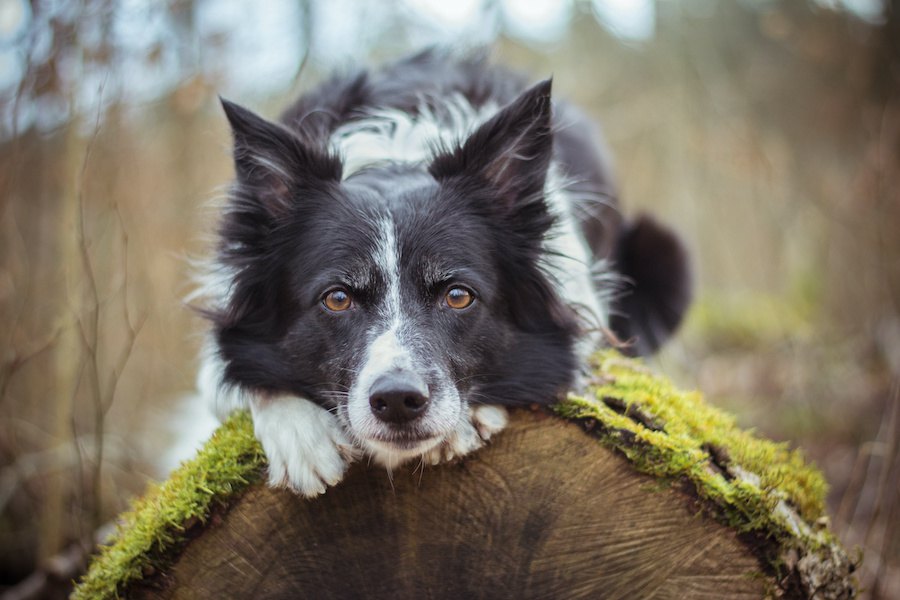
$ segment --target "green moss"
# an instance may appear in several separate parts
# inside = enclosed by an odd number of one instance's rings
[[[781,533],[792,526],[779,522],[775,508],[785,501],[807,522],[812,522],[824,515],[824,501],[827,489],[824,478],[818,470],[806,464],[801,453],[782,444],[762,439],[737,427],[733,417],[706,404],[698,393],[677,391],[670,383],[650,373],[635,361],[627,360],[613,352],[602,352],[595,357],[597,370],[602,378],[586,397],[572,396],[556,406],[556,412],[568,418],[596,420],[598,434],[602,440],[625,454],[638,470],[660,478],[675,479],[688,478],[700,496],[712,502],[727,518],[729,525],[742,531],[765,530],[769,533]]]
[[[776,562],[789,548],[803,548],[804,555],[818,548],[837,548],[827,530],[810,524],[823,515],[826,485],[820,472],[805,463],[800,453],[737,428],[732,417],[705,404],[699,394],[679,391],[662,378],[653,375],[637,361],[628,360],[609,350],[595,355],[597,379],[584,397],[572,395],[553,408],[561,416],[582,421],[605,444],[623,453],[637,469],[667,482],[689,483],[712,515],[737,530],[767,541],[772,568],[781,572]],[[126,585],[164,567],[188,536],[190,527],[209,518],[217,504],[224,504],[259,477],[265,460],[248,415],[240,414],[227,421],[192,461],[186,463],[163,484],[153,488],[122,519],[115,542],[103,548],[75,592],[74,598],[116,598]],[[851,567],[840,549],[823,553],[830,560],[837,555],[842,569]]]
[[[215,507],[237,494],[260,477],[264,456],[253,434],[252,421],[247,413],[238,413],[225,422],[192,460],[183,464],[163,484],[151,487],[144,497],[134,502],[132,510],[121,517],[114,541],[102,549],[73,593],[72,599],[117,598],[126,584],[164,566],[174,550],[186,539],[191,525],[206,522]]]

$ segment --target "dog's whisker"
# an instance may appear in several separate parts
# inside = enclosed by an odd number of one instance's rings
[[[390,486],[393,493],[397,493],[394,485],[393,472],[392,461],[386,469]]]
[[[425,456],[424,454],[420,456],[418,468],[419,474],[417,482],[417,487],[421,487],[421,485],[426,467]]]

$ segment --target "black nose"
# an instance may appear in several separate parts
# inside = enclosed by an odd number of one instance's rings
[[[422,378],[411,372],[393,372],[379,376],[372,385],[370,389],[370,407],[372,412],[378,419],[390,423],[400,424],[409,422],[421,416],[426,411],[429,401],[427,387]]]

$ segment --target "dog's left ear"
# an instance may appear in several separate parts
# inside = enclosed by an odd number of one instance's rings
[[[531,199],[542,194],[552,153],[551,112],[551,86],[552,80],[548,79],[523,92],[519,97],[478,128],[464,143],[456,148],[439,154],[430,165],[429,171],[436,180],[441,181],[457,176],[471,176],[483,178],[498,192],[509,208],[520,200]]]

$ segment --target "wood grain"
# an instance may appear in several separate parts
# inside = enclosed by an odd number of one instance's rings
[[[191,541],[171,569],[131,590],[130,596],[145,598],[477,598],[760,598],[773,585],[763,573],[759,562],[732,531],[699,514],[685,494],[635,472],[625,459],[604,447],[573,423],[538,413],[519,411],[492,444],[462,463],[419,469],[398,469],[391,480],[383,469],[356,464],[341,484],[313,501],[261,486],[252,488],[215,524]]]

